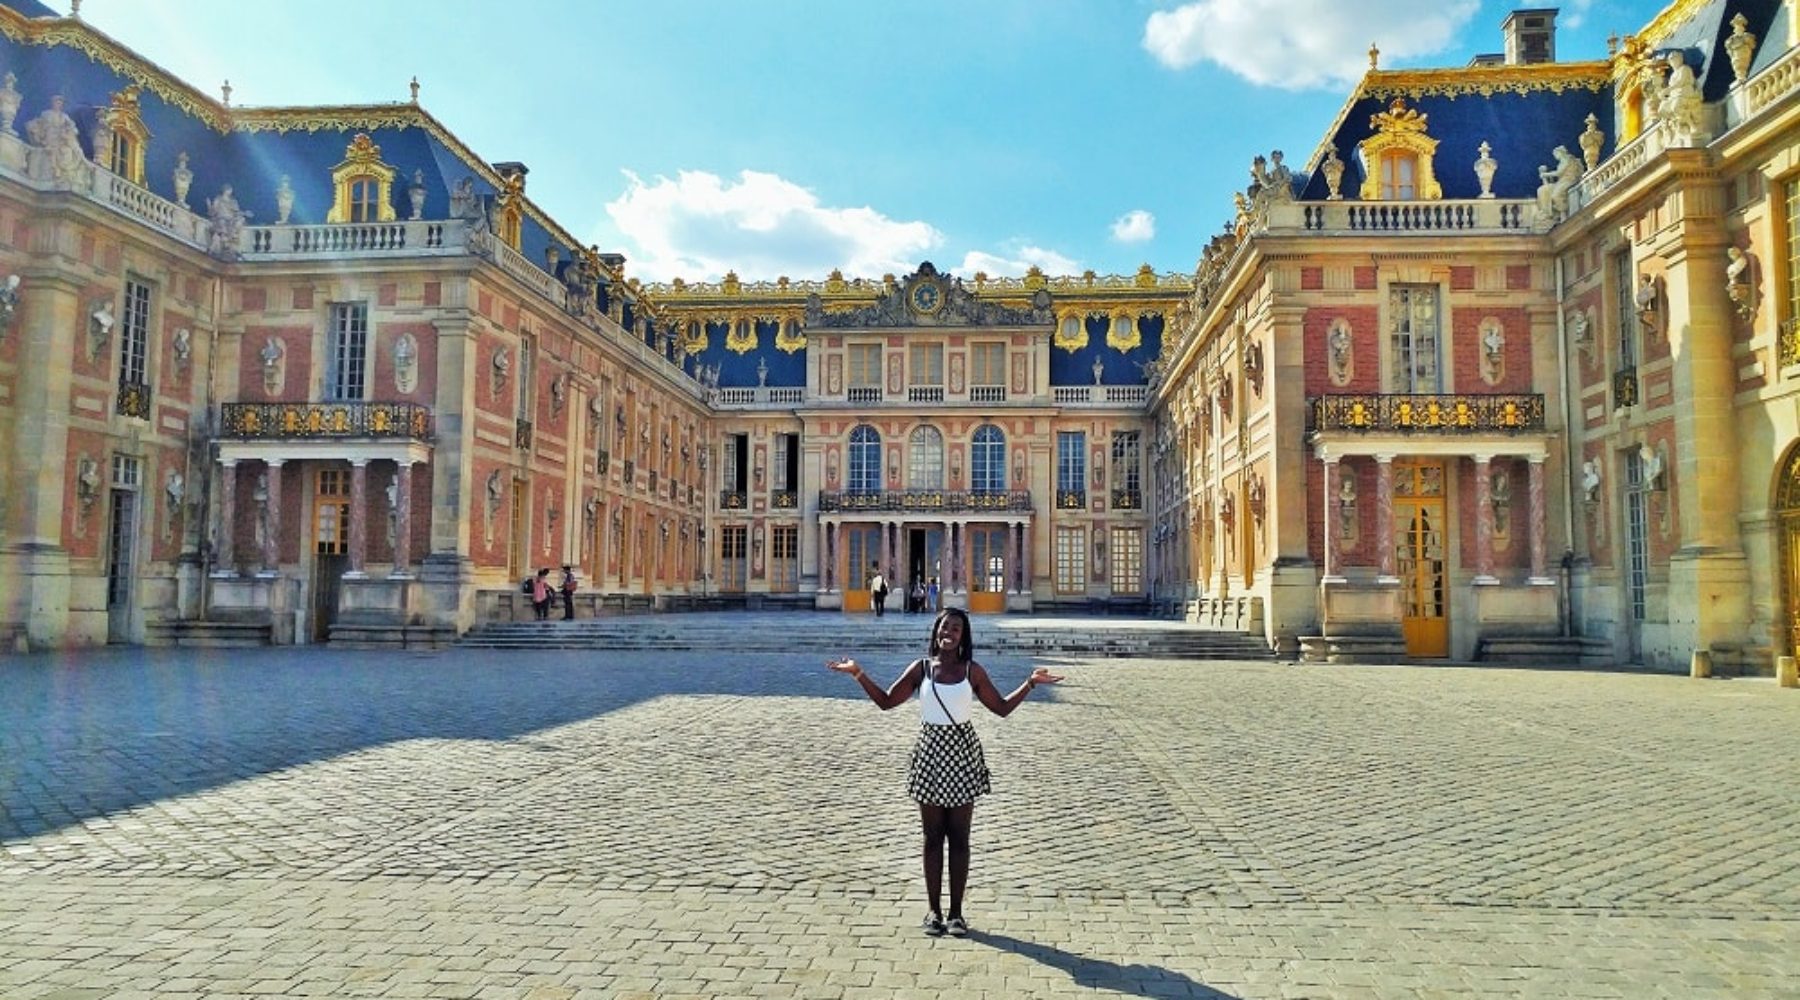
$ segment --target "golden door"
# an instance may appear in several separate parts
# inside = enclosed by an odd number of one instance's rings
[[[1794,655],[1800,648],[1800,511],[1789,510],[1782,513],[1780,521],[1781,527],[1782,561],[1785,580],[1784,620],[1787,655]]]
[[[1449,655],[1447,609],[1445,480],[1444,465],[1439,462],[1395,462],[1394,510],[1398,576],[1401,588],[1403,633],[1407,655],[1419,657],[1440,657]]]

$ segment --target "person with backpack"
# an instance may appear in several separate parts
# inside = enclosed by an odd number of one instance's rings
[[[885,600],[888,593],[888,585],[879,567],[879,563],[871,563],[871,574],[869,585],[873,609],[876,617],[882,617],[884,613]]]
[[[545,567],[539,569],[535,577],[531,578],[532,600],[536,619],[541,621],[548,620],[551,600],[551,592],[548,580],[549,569]]]
[[[563,620],[574,620],[573,598],[578,588],[578,581],[571,565],[566,564],[562,566],[562,578],[559,588],[562,598],[564,612]]]

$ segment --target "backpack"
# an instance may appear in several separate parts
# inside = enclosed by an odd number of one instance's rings
[[[534,578],[528,576],[521,582],[521,593],[527,595],[532,595],[534,592]]]

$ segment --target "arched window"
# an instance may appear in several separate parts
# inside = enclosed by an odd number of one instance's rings
[[[872,426],[864,424],[857,427],[851,433],[849,445],[848,478],[848,491],[854,494],[879,493],[882,488],[881,437]]]
[[[933,426],[924,425],[917,428],[911,433],[908,444],[908,459],[909,465],[908,488],[916,490],[934,490],[943,488],[943,441],[941,433]]]
[[[371,141],[368,134],[355,135],[345,152],[345,159],[332,170],[333,204],[325,217],[327,223],[354,223],[392,221],[396,218],[391,202],[392,184],[396,169],[381,160],[380,148]]]
[[[1000,429],[993,424],[986,424],[977,429],[972,439],[971,458],[971,491],[977,493],[1003,493],[1006,487],[1005,466],[1005,439]]]

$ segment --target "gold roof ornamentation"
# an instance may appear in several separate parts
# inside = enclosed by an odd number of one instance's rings
[[[1410,156],[1414,158],[1416,169],[1415,189],[1420,200],[1440,200],[1442,196],[1441,186],[1435,179],[1433,160],[1438,141],[1427,134],[1427,114],[1406,107],[1403,98],[1395,97],[1388,111],[1371,115],[1371,126],[1377,133],[1363,141],[1362,148],[1365,164],[1365,178],[1359,193],[1362,201],[1380,200],[1382,192],[1380,163],[1383,157],[1391,155]]]

